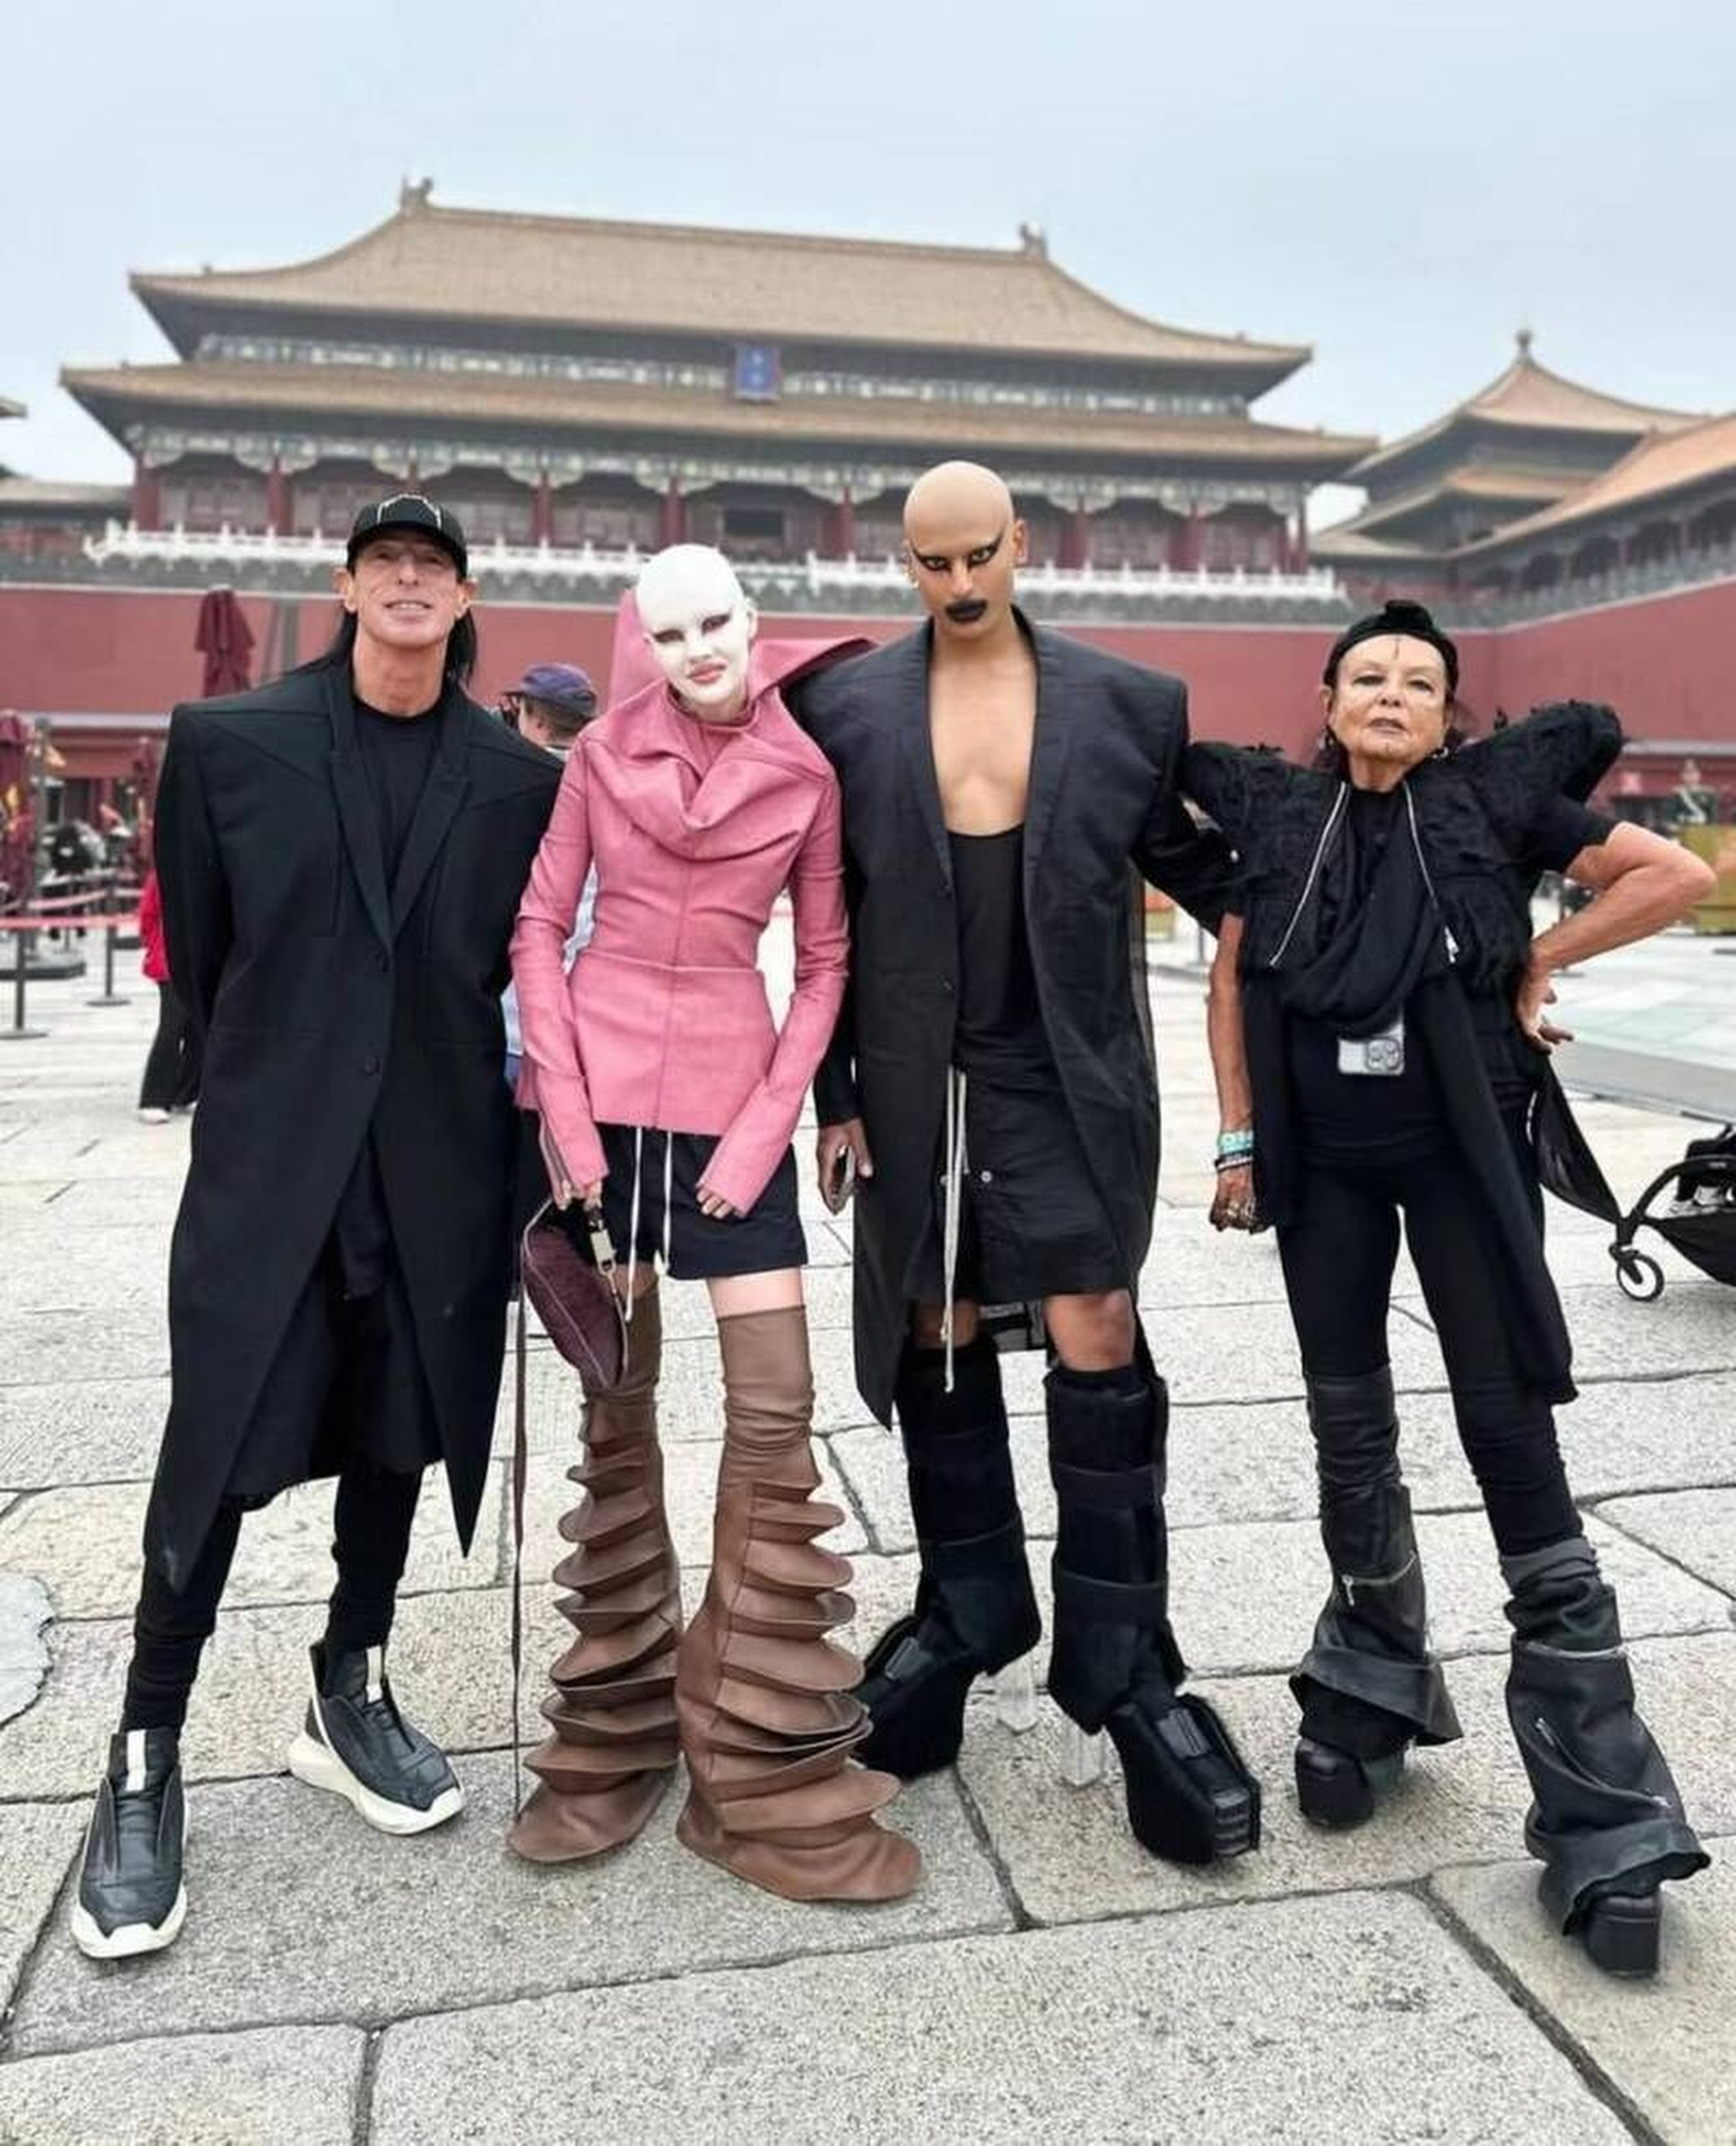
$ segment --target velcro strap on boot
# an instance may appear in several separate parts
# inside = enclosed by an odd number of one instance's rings
[[[1050,1475],[1061,1504],[1102,1510],[1149,1510],[1155,1508],[1161,1492],[1156,1465],[1148,1462],[1130,1469],[1110,1470],[1086,1470],[1050,1460]]]
[[[1120,1583],[1099,1580],[1057,1567],[1053,1575],[1057,1614],[1082,1619],[1155,1629],[1165,1624],[1167,1614],[1167,1590],[1164,1582]]]
[[[1000,1528],[963,1540],[940,1540],[919,1536],[920,1562],[925,1573],[940,1581],[950,1577],[973,1577],[1005,1557],[1021,1556],[1025,1537],[1021,1519],[1016,1518]]]

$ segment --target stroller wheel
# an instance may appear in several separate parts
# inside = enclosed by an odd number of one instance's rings
[[[1663,1292],[1665,1280],[1660,1265],[1649,1255],[1627,1247],[1612,1252],[1616,1261],[1619,1285],[1625,1295],[1634,1301],[1644,1303],[1655,1300]]]

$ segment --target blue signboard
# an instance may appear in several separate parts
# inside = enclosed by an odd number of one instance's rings
[[[736,345],[734,377],[734,393],[737,399],[754,401],[775,401],[781,394],[781,355],[776,346],[761,343],[747,343]]]

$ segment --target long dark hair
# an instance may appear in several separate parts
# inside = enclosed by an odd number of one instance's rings
[[[479,646],[475,620],[468,611],[455,624],[448,637],[445,653],[444,676],[460,687],[468,687],[478,660]],[[357,622],[356,614],[343,610],[333,636],[322,653],[289,675],[350,668],[357,634]]]

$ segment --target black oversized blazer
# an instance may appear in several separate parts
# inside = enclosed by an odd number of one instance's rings
[[[371,1125],[374,1127],[386,1207],[436,1416],[460,1535],[467,1546],[483,1488],[502,1359],[515,1135],[499,1005],[516,908],[559,785],[560,767],[448,684],[436,756],[388,890],[375,807],[358,752],[349,673],[343,668],[300,671],[257,691],[177,708],[162,772],[155,839],[171,971],[205,1039],[202,1085],[171,1258],[172,1402],[146,1527],[146,1554],[173,1585],[184,1584],[227,1480],[298,1296],[309,1282]]]
[[[1146,984],[1142,877],[1215,926],[1231,885],[1230,851],[1217,836],[1196,833],[1174,788],[1178,760],[1187,741],[1186,694],[1181,683],[1021,619],[1036,661],[1039,687],[1024,841],[1024,901],[1041,1013],[1070,1115],[1114,1230],[1120,1264],[1132,1287],[1149,1246],[1159,1163],[1159,1110]],[[887,1421],[908,1313],[905,1275],[930,1215],[956,1010],[959,942],[949,844],[942,817],[929,726],[930,626],[817,674],[792,691],[791,705],[832,762],[841,782],[851,941],[851,978],[837,1033],[815,1085],[821,1123],[863,1117],[875,1170],[856,1194],[854,1340],[858,1388],[876,1417]]]

